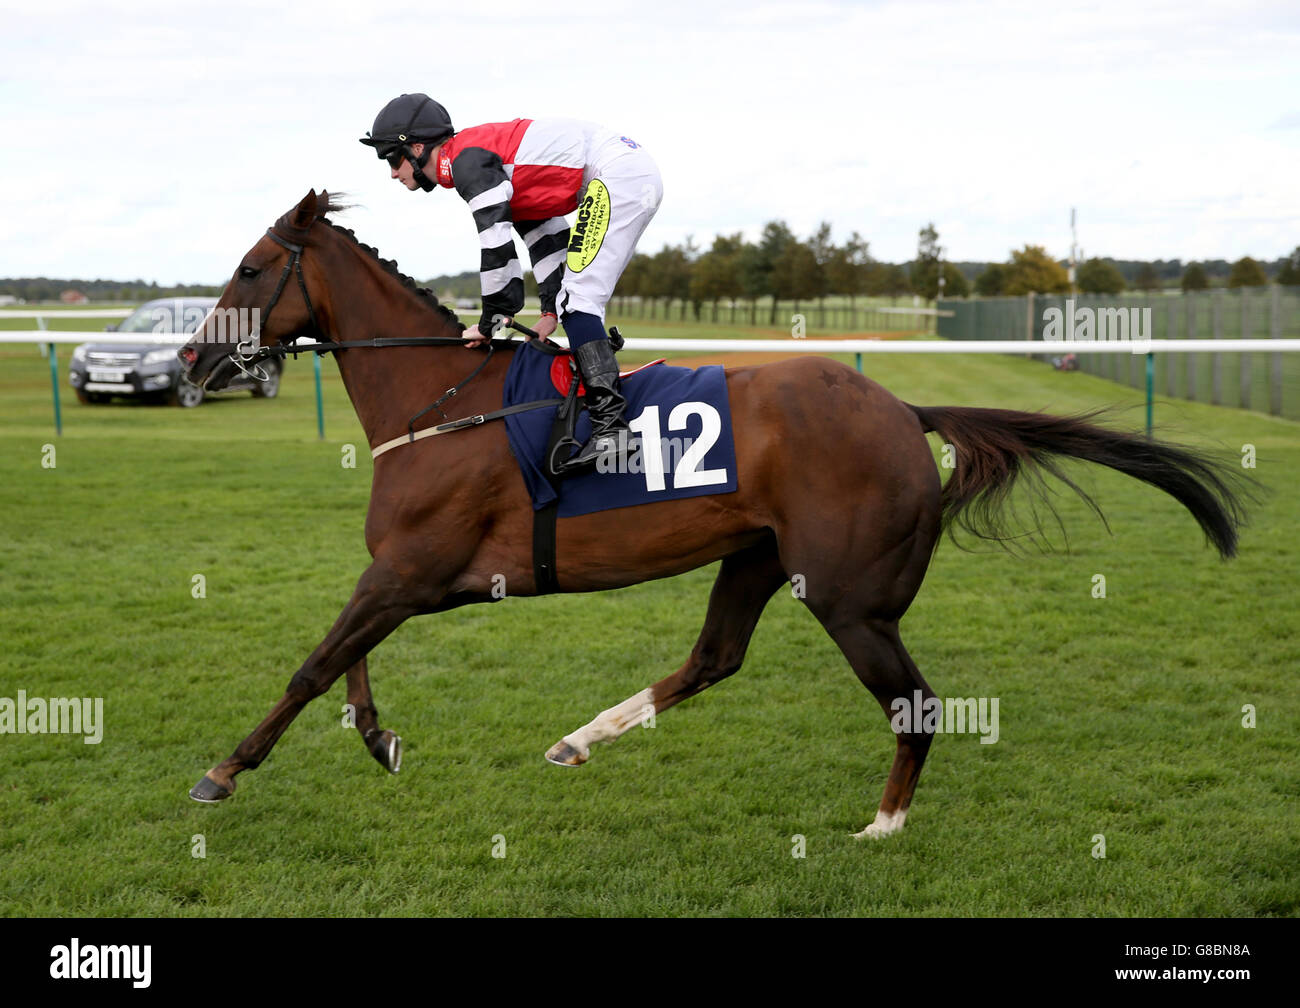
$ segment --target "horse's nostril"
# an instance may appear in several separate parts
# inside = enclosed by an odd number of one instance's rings
[[[197,359],[197,353],[195,349],[187,346],[180,349],[177,353],[178,359],[188,368],[192,368]]]

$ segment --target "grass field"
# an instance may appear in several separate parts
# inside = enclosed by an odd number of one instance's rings
[[[1156,405],[1167,436],[1238,458],[1252,444],[1267,498],[1253,507],[1238,559],[1222,563],[1171,498],[1105,470],[1073,469],[1105,509],[1113,535],[1073,496],[1059,498],[1070,550],[1019,557],[941,546],[902,630],[910,651],[940,697],[999,697],[1000,741],[956,734],[936,739],[905,831],[878,843],[851,839],[872,818],[895,748],[886,720],[813,617],[785,590],[772,599],[739,674],[594,753],[578,771],[549,766],[541,754],[562,735],[680,666],[703,620],[713,569],[602,595],[509,600],[410,621],[372,654],[370,669],[382,722],[405,739],[402,773],[385,775],[342,721],[343,683],[307,708],[231,801],[208,807],[188,800],[187,789],[254,727],[332,622],[368,560],[361,533],[369,481],[369,456],[332,362],[324,362],[327,441],[317,441],[310,364],[290,362],[279,400],[217,400],[190,411],[158,406],[79,407],[66,385],[67,347],[61,350],[65,435],[54,438],[47,365],[32,347],[0,347],[0,491],[6,534],[0,538],[0,697],[103,697],[103,742],[90,746],[74,735],[0,735],[0,915],[843,915],[1240,916],[1300,914],[1300,700],[1298,696],[1300,425],[1269,416],[1179,402]],[[867,373],[908,401],[1071,411],[1136,400],[1131,389],[1018,358],[868,358]],[[628,335],[715,335],[717,331],[633,323]],[[356,470],[339,465],[344,444],[361,446]],[[1105,575],[1106,598],[1094,598],[1095,574]],[[1136,407],[1115,422],[1141,426]],[[201,573],[207,597],[191,595]]]

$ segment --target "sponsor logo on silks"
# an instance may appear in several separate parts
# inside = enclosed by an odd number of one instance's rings
[[[633,149],[637,149],[641,146],[637,142],[626,136],[621,136],[619,139],[628,146]]]
[[[610,198],[608,190],[601,180],[593,178],[579,207],[567,254],[567,267],[572,272],[580,272],[592,262],[601,248],[610,220]]]

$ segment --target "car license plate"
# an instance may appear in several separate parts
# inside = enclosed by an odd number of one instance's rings
[[[126,377],[125,372],[117,371],[91,370],[89,373],[89,379],[94,382],[113,383],[123,383]]]

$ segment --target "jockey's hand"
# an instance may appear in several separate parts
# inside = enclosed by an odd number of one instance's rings
[[[544,313],[534,328],[540,338],[545,339],[552,335],[557,330],[558,320],[554,314]]]
[[[485,342],[493,338],[494,334],[508,327],[512,319],[505,317],[494,319],[491,329],[486,333],[481,330],[482,322],[468,328],[464,331],[463,338],[471,348],[478,348]]]

